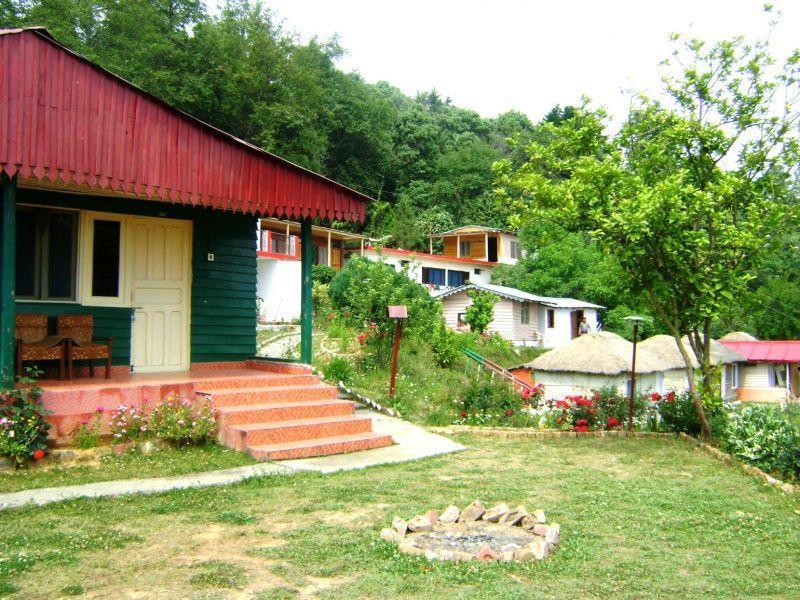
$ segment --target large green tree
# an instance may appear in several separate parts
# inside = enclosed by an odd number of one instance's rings
[[[710,428],[696,384],[689,353],[692,349],[701,364],[702,391],[710,395],[714,376],[710,346],[713,320],[745,292],[760,259],[784,231],[796,223],[796,212],[791,204],[791,175],[798,165],[797,112],[799,54],[795,52],[777,68],[764,41],[750,44],[738,38],[708,46],[694,39],[679,45],[671,61],[674,69],[665,79],[666,105],[644,97],[635,98],[629,117],[613,140],[605,138],[605,114],[584,108],[557,124],[545,124],[552,141],[528,145],[529,161],[517,170],[506,161],[497,166],[500,197],[513,205],[521,220],[544,219],[570,231],[585,232],[624,269],[634,289],[646,295],[654,313],[673,336],[685,361],[697,415],[705,436],[710,435]]]

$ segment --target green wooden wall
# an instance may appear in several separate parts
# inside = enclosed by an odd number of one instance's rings
[[[256,293],[257,277],[255,217],[241,215],[152,201],[145,201],[19,189],[16,202],[146,216],[193,220],[193,234],[190,345],[191,362],[238,361],[254,357],[256,350]],[[46,303],[17,301],[17,311],[45,313],[54,318],[58,314],[94,314],[98,337],[114,337],[113,364],[130,364],[131,309],[87,306],[69,303]],[[214,254],[214,261],[208,261],[209,252]]]

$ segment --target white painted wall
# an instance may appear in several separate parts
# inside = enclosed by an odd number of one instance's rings
[[[563,346],[569,343],[572,339],[572,312],[577,309],[567,308],[552,308],[555,312],[555,318],[554,327],[548,328],[547,311],[548,307],[543,305],[539,305],[538,316],[539,323],[541,324],[540,330],[544,338],[543,346],[546,348],[554,348]],[[596,309],[590,308],[584,308],[583,311],[592,332],[597,331],[597,313]]]
[[[518,242],[521,251],[523,251],[518,237],[515,235],[504,233],[499,233],[499,251],[498,262],[505,264],[516,264],[519,260],[511,257],[511,242],[513,241]]]
[[[257,296],[263,299],[261,306],[261,314],[268,322],[289,322],[300,318],[301,286],[301,261],[282,260],[259,258],[257,262]]]
[[[364,256],[369,259],[375,261],[381,260],[399,271],[403,270],[403,262],[408,261],[408,277],[418,283],[422,284],[422,267],[469,272],[469,282],[476,283],[490,283],[493,266],[479,265],[440,258],[431,258],[427,256],[413,255],[398,255],[387,253],[380,253],[376,250],[365,250]],[[481,273],[474,273],[477,268]],[[433,291],[439,292],[442,288]]]
[[[545,395],[547,399],[559,400],[571,395],[587,395],[604,387],[616,387],[621,394],[627,394],[627,382],[629,378],[626,374],[610,376],[592,374],[565,372],[535,371],[533,375],[534,382],[545,384]],[[653,373],[637,374],[636,388],[638,393],[650,393],[658,388],[657,374]]]
[[[740,387],[753,388],[766,388],[770,387],[769,368],[769,363],[746,363],[740,365],[739,377],[739,383]]]

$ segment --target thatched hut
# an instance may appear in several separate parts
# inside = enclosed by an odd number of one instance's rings
[[[644,349],[657,360],[660,368],[659,380],[656,389],[660,392],[671,390],[680,391],[685,390],[688,386],[685,363],[684,359],[673,336],[667,335],[656,335],[641,342],[638,347]],[[711,340],[710,346],[711,354],[711,364],[720,367],[720,392],[725,399],[734,398],[736,393],[738,363],[742,362],[743,358],[739,355],[715,340]],[[686,337],[683,337],[683,342],[688,352],[694,369],[699,369],[699,363]]]
[[[622,394],[627,393],[631,374],[632,344],[617,334],[606,332],[598,332],[580,336],[567,345],[547,352],[528,364],[533,370],[536,383],[544,383],[547,397],[553,399],[561,399],[569,395],[586,394],[604,387],[616,387]],[[656,389],[660,367],[657,359],[648,351],[637,347],[636,386],[638,392],[648,392]]]

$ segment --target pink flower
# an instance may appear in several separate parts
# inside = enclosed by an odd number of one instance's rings
[[[102,405],[96,408],[96,412],[101,413],[103,413],[105,409]]]

